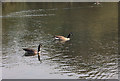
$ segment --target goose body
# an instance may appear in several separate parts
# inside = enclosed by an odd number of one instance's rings
[[[69,41],[70,39],[70,37],[72,33],[70,33],[67,37],[61,36],[55,36],[55,40],[65,41]]]
[[[57,40],[66,41],[70,40],[70,38],[67,38],[63,36],[55,36],[56,41]]]
[[[38,59],[40,62],[40,47],[43,45],[39,44],[38,49],[39,50],[36,50],[28,48],[23,48],[23,49],[26,53],[25,52],[24,56],[33,56],[38,54]]]
[[[36,55],[38,53],[37,50],[32,49],[28,48],[23,48],[23,49],[26,53],[25,52],[25,56],[29,56]]]

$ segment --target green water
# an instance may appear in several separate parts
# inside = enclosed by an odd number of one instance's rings
[[[109,3],[101,3],[100,5],[96,5],[93,3],[85,3],[81,2],[77,3],[70,3],[66,2],[62,3],[44,3],[46,2],[17,3],[11,2],[13,3],[2,3],[2,14],[3,12],[2,21],[2,45],[3,49],[2,60],[3,65],[2,70],[3,68],[2,75],[3,79],[118,79],[118,63],[117,59],[118,53],[118,4],[113,2]],[[37,49],[39,42],[43,45],[41,49],[41,63],[37,60],[37,55],[35,56],[27,57],[23,56],[25,52],[21,48],[30,48]],[[71,31],[73,34],[70,41],[63,43],[57,42],[53,40],[54,35],[60,35],[67,36]]]

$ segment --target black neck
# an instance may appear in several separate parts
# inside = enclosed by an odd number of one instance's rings
[[[71,35],[70,33],[67,37],[68,38],[70,38],[70,34]]]
[[[39,45],[38,48],[38,59],[40,62],[40,54],[39,53],[41,45]]]
[[[38,49],[38,53],[40,50],[41,44],[40,46],[39,44]]]
[[[38,52],[38,59],[40,62],[40,56]]]

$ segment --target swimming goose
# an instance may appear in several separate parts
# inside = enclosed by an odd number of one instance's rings
[[[24,56],[33,56],[37,54],[38,54],[38,59],[40,62],[40,47],[43,45],[39,44],[38,49],[39,50],[36,50],[28,48],[23,48],[23,49],[26,53],[25,52]]]
[[[69,33],[67,37],[61,36],[55,36],[55,40],[65,41],[69,41],[70,40],[70,36],[73,34],[71,32],[70,35]]]
[[[97,5],[98,5],[102,4],[101,3],[97,1],[98,2],[93,3]]]

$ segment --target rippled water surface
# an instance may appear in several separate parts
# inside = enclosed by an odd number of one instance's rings
[[[118,15],[117,3],[101,3],[100,5],[96,5],[93,3],[81,3],[83,2],[77,3],[43,3],[37,2],[35,3],[3,3],[3,7],[2,26],[3,26],[2,31],[2,39],[3,37],[2,44],[3,50],[2,59],[3,63],[2,68],[3,70],[2,75],[3,79],[118,79],[118,63],[117,59],[118,53],[118,25],[117,21]],[[40,42],[43,45],[41,49],[41,61],[42,62],[38,61],[37,55],[28,57],[23,56],[25,52],[24,52],[22,48],[30,48],[37,49]],[[67,42],[60,42],[53,39],[54,35],[62,35],[67,36],[71,32],[73,33],[71,40]]]

